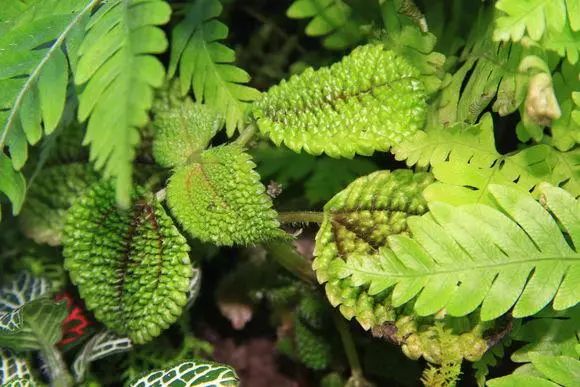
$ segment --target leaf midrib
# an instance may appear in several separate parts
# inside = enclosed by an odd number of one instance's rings
[[[360,269],[346,263],[346,265],[352,273],[359,273],[374,277],[383,276],[390,278],[412,278],[431,277],[450,274],[471,272],[491,269],[505,267],[515,265],[529,265],[530,269],[534,268],[538,263],[555,261],[560,262],[572,261],[580,263],[580,252],[579,254],[567,256],[543,256],[536,258],[506,261],[498,263],[472,266],[465,268],[457,268],[439,271],[419,272],[415,272],[412,274],[408,274],[392,273],[385,270],[378,272],[373,272]],[[499,271],[494,271],[494,273],[502,273]],[[464,262],[456,262],[459,263],[466,263]]]
[[[33,86],[40,73],[46,64],[52,57],[53,53],[60,47],[73,27],[77,25],[85,14],[94,8],[101,0],[91,0],[69,23],[55,41],[53,45],[48,49],[46,54],[34,69],[24,84],[17,96],[16,99],[0,135],[0,150],[4,147],[9,131],[13,127],[13,123],[16,118],[25,95]]]

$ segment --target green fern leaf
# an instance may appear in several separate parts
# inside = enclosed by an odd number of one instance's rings
[[[76,382],[81,383],[84,379],[86,371],[90,363],[114,354],[130,351],[133,347],[130,339],[126,337],[121,337],[109,331],[104,331],[94,335],[84,346],[76,358],[73,364],[73,369]]]
[[[217,0],[196,0],[187,10],[185,19],[174,28],[172,35],[170,60],[168,73],[170,77],[174,76],[178,68],[182,94],[186,94],[191,86],[197,102],[203,102],[223,115],[225,119],[228,135],[232,136],[236,128],[240,128],[244,125],[245,113],[248,103],[259,97],[259,92],[253,88],[245,85],[250,79],[249,75],[243,70],[232,64],[235,60],[235,52],[219,42],[227,37],[228,29],[224,24],[215,19],[222,12],[222,4]]]
[[[26,236],[41,244],[45,243],[54,246],[61,244],[66,212],[75,200],[79,196],[91,185],[99,180],[98,174],[93,169],[90,164],[73,163],[60,165],[45,168],[35,180],[33,185],[29,189],[26,202],[18,219],[21,229]]]
[[[222,126],[222,118],[206,105],[196,104],[188,98],[179,104],[162,111],[157,111],[153,123],[155,130],[155,140],[153,144],[153,154],[158,164],[167,167],[172,167],[184,165],[195,155],[205,149],[213,137]]]
[[[571,356],[573,357],[577,355],[577,349],[580,344],[580,337],[578,336],[580,324],[580,306],[577,305],[564,311],[555,311],[551,308],[547,308],[526,321],[522,325],[519,329],[514,330],[511,335],[513,340],[525,344],[516,350],[511,356],[511,360],[516,363],[529,363],[531,359],[530,355],[535,354],[540,354],[554,356]]]
[[[340,310],[347,319],[355,317],[365,329],[396,319],[389,302],[385,302],[385,297],[354,281],[349,276],[337,269],[350,260],[353,254],[378,254],[379,248],[385,245],[389,235],[407,232],[407,216],[423,214],[427,209],[426,203],[422,197],[421,192],[433,180],[430,174],[424,173],[415,174],[408,170],[397,170],[391,173],[387,171],[376,172],[356,180],[327,203],[324,208],[324,220],[316,237],[315,258],[313,267],[320,283],[326,283],[326,295],[333,306],[340,305]]]
[[[134,343],[143,343],[157,336],[180,316],[183,308],[187,302],[187,294],[193,272],[188,253],[189,248],[185,239],[178,231],[159,202],[140,190],[133,193],[134,204],[129,210],[117,209],[113,189],[107,182],[95,185],[73,204],[67,215],[63,238],[65,262],[65,268],[69,271],[72,282],[78,286],[80,294],[89,309],[94,312],[95,317],[116,333],[128,335]]]
[[[71,51],[72,39],[98,0],[48,0],[40,2],[25,3],[11,2],[3,7],[2,24],[0,31],[0,91],[0,171],[0,192],[6,194],[12,203],[14,215],[19,212],[25,193],[25,182],[23,176],[18,172],[24,165],[28,157],[28,143],[36,144],[44,134],[50,134],[56,127],[63,113],[65,102],[68,79],[68,66],[65,51]],[[4,153],[4,147],[9,147],[11,160]]]
[[[153,88],[161,86],[166,74],[160,61],[150,54],[160,53],[166,51],[167,43],[163,31],[155,26],[167,23],[171,10],[168,4],[162,0],[144,1],[134,0],[112,0],[106,2],[91,16],[86,28],[86,32],[79,49],[79,57],[75,72],[75,83],[81,87],[79,98],[78,118],[80,122],[88,121],[84,144],[91,144],[90,156],[97,169],[103,169],[105,177],[114,177],[116,181],[117,199],[122,206],[128,207],[131,189],[132,175],[132,162],[135,156],[135,148],[139,140],[138,129],[146,124],[149,119],[147,113],[153,102]]]
[[[420,167],[433,166],[432,171],[437,181],[425,191],[426,198],[433,201],[441,201],[453,204],[482,203],[494,203],[488,191],[491,184],[509,185],[524,191],[530,191],[544,180],[556,185],[560,185],[575,196],[580,196],[580,152],[576,150],[564,153],[559,152],[547,145],[538,145],[527,148],[517,153],[506,156],[500,155],[495,148],[492,117],[488,114],[483,116],[479,124],[471,125],[459,123],[447,128],[439,127],[431,129],[427,132],[419,132],[413,137],[394,148],[393,152],[398,160],[406,160],[408,166],[416,165]]]
[[[344,49],[352,46],[362,40],[364,34],[360,27],[360,23],[352,18],[353,11],[351,7],[342,0],[295,0],[286,12],[289,18],[299,19],[312,18],[306,28],[306,34],[310,36],[324,36],[323,44],[326,48],[338,50]]]
[[[272,208],[272,202],[260,180],[260,176],[252,169],[256,166],[242,148],[236,145],[228,145],[209,149],[200,154],[200,161],[178,168],[172,177],[167,189],[168,203],[174,215],[192,235],[204,241],[220,245],[251,244],[282,236],[283,232],[278,227],[277,214]]]
[[[542,202],[546,205],[547,211],[527,193],[503,186],[491,185],[490,191],[503,213],[491,207],[479,204],[456,207],[441,203],[430,203],[428,215],[407,220],[411,236],[389,236],[388,249],[384,249],[379,257],[360,255],[352,257],[335,270],[346,276],[351,276],[354,283],[370,286],[370,294],[378,294],[392,288],[392,304],[399,307],[417,297],[413,307],[418,315],[424,316],[433,314],[444,308],[449,315],[462,316],[472,312],[481,305],[481,317],[484,322],[499,317],[515,305],[512,313],[514,317],[526,317],[538,312],[553,299],[554,308],[560,310],[573,306],[580,300],[580,290],[577,279],[580,272],[580,256],[573,248],[579,244],[580,207],[578,201],[561,189],[546,185],[541,186]],[[550,212],[554,214],[567,234],[569,242]]]
[[[5,387],[5,386],[14,385],[18,381],[28,381],[30,386],[32,377],[27,360],[23,357],[12,352],[12,351],[4,349],[0,349],[0,386]]]
[[[308,153],[316,155],[325,153],[333,157],[352,157],[356,154],[370,155],[376,150],[385,151],[422,127],[425,115],[425,96],[418,71],[391,51],[385,51],[382,45],[377,44],[358,47],[341,61],[328,68],[322,68],[316,71],[309,69],[273,87],[254,104],[253,114],[261,131],[269,136],[276,145],[284,144],[298,153],[303,149]]]
[[[229,366],[202,360],[196,360],[181,363],[175,366],[165,369],[151,372],[137,379],[130,382],[130,387],[150,387],[171,384],[194,387],[229,386],[239,386],[239,379],[234,370]]]
[[[575,30],[580,29],[579,17],[572,12],[580,10],[577,0],[527,0],[523,1],[513,0],[500,0],[495,4],[495,8],[505,13],[497,18],[494,34],[494,40],[506,40],[518,41],[522,39],[527,30],[528,36],[536,41],[540,40],[546,31],[551,29],[560,31],[567,22],[567,8],[570,13],[570,17],[575,23]]]
[[[580,379],[580,361],[578,357],[541,355],[536,353],[531,355],[531,363],[535,372],[534,374],[521,372],[502,377],[489,380],[486,384],[491,387],[505,387],[536,386],[540,387],[571,386],[577,384]]]

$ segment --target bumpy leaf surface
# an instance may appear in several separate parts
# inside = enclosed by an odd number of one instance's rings
[[[130,382],[131,387],[174,386],[208,387],[219,386],[238,386],[239,380],[235,372],[231,367],[208,361],[198,360],[185,362],[173,367],[162,370],[152,372],[144,376]]]
[[[116,205],[114,191],[109,183],[102,183],[92,186],[68,211],[65,228],[64,245],[65,266],[70,273],[71,280],[78,286],[80,294],[89,309],[93,311],[97,319],[115,332],[128,335],[134,343],[143,343],[157,336],[179,317],[187,300],[187,292],[193,272],[188,253],[189,248],[185,240],[157,200],[139,191],[134,193],[134,205],[128,210],[119,209]]]
[[[324,220],[316,237],[315,258],[313,266],[320,283],[326,283],[326,293],[332,305],[338,306],[345,317],[350,318],[355,317],[366,329],[394,319],[394,313],[386,295],[374,292],[362,283],[355,281],[334,268],[349,261],[354,254],[368,254],[369,263],[378,258],[378,249],[386,245],[388,235],[407,233],[407,217],[411,215],[420,215],[427,211],[427,204],[420,194],[433,180],[429,173],[414,173],[409,170],[397,170],[393,172],[382,171],[357,179],[324,206]]]
[[[222,119],[218,114],[206,105],[197,104],[188,98],[177,105],[169,107],[165,110],[156,112],[154,121],[155,133],[155,140],[153,146],[153,152],[156,162],[166,167],[175,167],[187,163],[191,156],[204,149],[222,125]]]
[[[425,94],[419,72],[402,58],[377,43],[356,48],[352,53],[330,67],[314,70],[310,68],[273,87],[253,104],[253,114],[261,131],[269,136],[276,145],[283,143],[291,149],[297,152],[303,149],[309,153],[317,155],[325,153],[333,157],[352,157],[356,154],[370,155],[376,150],[385,151],[422,127],[425,116]]]
[[[44,243],[54,246],[60,245],[64,226],[66,212],[76,198],[82,194],[90,185],[97,182],[99,177],[90,164],[74,163],[49,167],[41,172],[30,187],[25,204],[19,218],[20,226],[24,234],[38,243]]]
[[[174,215],[192,235],[202,240],[220,245],[252,244],[282,235],[276,213],[272,208],[272,202],[265,192],[265,188],[260,182],[259,176],[253,169],[255,165],[249,156],[236,144],[212,148],[203,152],[199,161],[177,169],[167,188],[168,203]]]
[[[411,236],[395,235],[389,237],[388,248],[383,248],[378,257],[362,254],[340,262],[336,270],[360,285],[369,285],[371,294],[380,294],[392,288],[392,305],[400,306],[413,300],[415,313],[422,316],[431,315],[443,309],[451,316],[464,316],[481,306],[481,320],[486,321],[495,319],[514,307],[512,315],[519,318],[535,314],[552,301],[555,309],[560,310],[575,306],[580,300],[580,287],[577,280],[580,270],[580,256],[575,247],[580,243],[580,203],[563,190],[546,184],[541,187],[543,208],[529,193],[499,185],[491,185],[490,190],[501,212],[493,207],[477,204],[455,207],[441,203],[429,203],[429,214],[419,217],[412,217],[408,221]]]

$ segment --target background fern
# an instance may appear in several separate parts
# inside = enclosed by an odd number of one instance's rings
[[[228,28],[224,24],[215,19],[222,11],[221,3],[217,0],[196,0],[188,7],[185,18],[172,30],[171,51],[168,74],[172,78],[179,68],[179,78],[182,94],[186,94],[191,87],[198,102],[204,102],[224,116],[229,137],[233,134],[236,128],[241,129],[244,123],[244,114],[249,102],[253,101],[259,96],[259,92],[253,88],[245,85],[250,79],[249,75],[243,70],[232,64],[235,60],[235,52],[219,41],[227,38]]]
[[[129,205],[132,182],[132,162],[135,156],[135,148],[139,141],[138,129],[146,124],[149,119],[147,113],[153,102],[153,88],[161,86],[166,74],[160,61],[150,54],[160,53],[166,50],[168,44],[163,31],[155,26],[167,23],[171,13],[169,5],[164,0],[158,0],[143,2],[136,0],[113,0],[104,3],[90,18],[87,23],[84,37],[78,51],[78,62],[74,71],[74,79],[76,84],[81,87],[79,97],[78,119],[82,122],[88,120],[84,144],[91,144],[90,158],[98,169],[103,169],[105,177],[114,177],[118,201],[125,207]]]

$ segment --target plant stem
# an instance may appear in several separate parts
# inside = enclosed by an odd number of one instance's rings
[[[166,198],[167,195],[166,188],[164,188],[155,193],[156,198],[159,202],[163,202]]]
[[[66,364],[63,360],[60,351],[54,346],[48,345],[43,347],[42,354],[47,366],[52,386],[57,387],[68,387],[73,385],[73,380],[69,372]]]
[[[342,315],[341,315],[336,311],[334,311],[333,316],[336,327],[340,335],[348,362],[351,369],[351,373],[353,378],[359,380],[364,379],[360,362],[356,348],[351,334],[348,325]]]
[[[294,212],[280,212],[278,215],[278,220],[282,223],[313,223],[322,224],[324,215],[322,212],[304,211],[296,211]]]
[[[256,127],[253,123],[251,124],[250,124],[245,128],[234,142],[236,144],[243,147],[251,140],[256,132]]]
[[[287,270],[302,280],[311,284],[315,284],[317,283],[315,275],[310,263],[306,258],[299,254],[293,246],[287,241],[272,241],[265,246],[273,259],[279,264]]]

